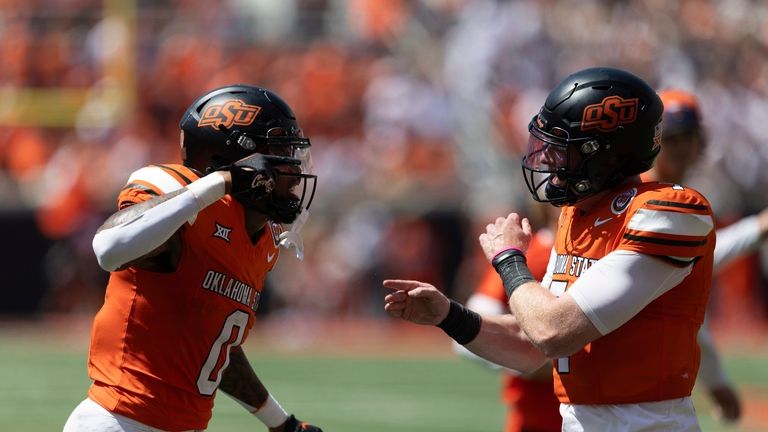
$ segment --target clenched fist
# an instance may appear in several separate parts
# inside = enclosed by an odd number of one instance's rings
[[[506,218],[502,217],[497,218],[495,222],[486,226],[486,232],[479,236],[479,241],[485,255],[489,262],[500,252],[509,248],[514,248],[518,249],[523,253],[527,252],[532,236],[532,228],[527,218],[522,218],[516,213],[510,213]]]
[[[266,155],[255,153],[247,157],[239,160],[230,165],[220,168],[230,172],[232,180],[231,194],[236,198],[247,201],[254,201],[268,195],[275,189],[277,173],[275,167],[283,165],[300,165],[300,161],[294,158]]]

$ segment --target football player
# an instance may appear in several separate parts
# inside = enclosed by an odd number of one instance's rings
[[[104,303],[94,320],[87,368],[92,382],[87,398],[72,412],[63,430],[67,432],[94,430],[125,431],[175,431],[204,430],[209,422],[217,389],[225,392],[258,418],[272,432],[321,431],[286,412],[253,371],[241,347],[253,325],[266,274],[276,265],[280,245],[295,245],[300,256],[302,246],[298,231],[314,196],[316,176],[311,173],[310,140],[305,138],[290,107],[275,92],[248,85],[231,85],[208,92],[190,105],[180,122],[183,165],[163,164],[146,166],[132,173],[118,197],[118,211],[106,220],[93,238],[93,248],[101,268],[111,272]],[[284,231],[283,224],[291,224],[291,230]]]
[[[472,352],[499,365],[524,372],[534,371],[551,360],[554,370],[554,384],[565,431],[602,430],[656,430],[687,431],[700,430],[690,395],[697,376],[700,356],[696,336],[703,320],[711,283],[715,231],[710,205],[698,191],[676,185],[641,181],[638,175],[650,169],[660,150],[662,101],[646,82],[625,70],[604,67],[581,70],[567,77],[550,92],[540,111],[529,124],[529,147],[522,163],[527,185],[534,199],[561,207],[554,245],[543,282],[533,279],[524,258],[531,240],[531,223],[515,213],[495,219],[478,238],[485,255],[501,277],[507,295],[510,315],[481,315],[449,299],[433,286],[419,281],[386,280],[383,285],[393,291],[385,296],[385,309],[390,315],[421,324],[436,325]]]
[[[682,184],[689,170],[696,165],[706,146],[706,136],[697,99],[693,93],[678,89],[667,89],[658,93],[665,107],[663,114],[663,136],[661,150],[652,168],[640,176],[645,181],[657,180],[678,184]],[[551,388],[551,367],[545,367],[546,373],[535,373],[531,375],[522,375],[513,372],[504,374],[503,400],[509,408],[504,432],[531,430],[560,430],[560,418]],[[697,338],[701,351],[701,364],[698,376],[715,404],[722,419],[727,422],[737,421],[741,415],[741,403],[737,392],[727,376],[709,331],[706,316]],[[753,253],[768,236],[768,208],[758,215],[747,217],[717,232],[713,266],[716,273],[720,266],[748,253]],[[507,298],[502,283],[494,269],[490,266],[467,303],[467,307],[480,313],[497,314],[504,313]],[[554,239],[548,226],[537,231],[534,235],[526,257],[532,276],[540,280],[545,273],[546,261],[542,264],[540,259],[544,254],[548,257]],[[461,345],[454,343],[454,347],[457,352],[474,360],[479,359]],[[499,369],[498,365],[486,363],[490,368]]]

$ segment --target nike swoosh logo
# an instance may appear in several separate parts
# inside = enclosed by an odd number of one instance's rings
[[[600,219],[599,217],[595,219],[594,223],[594,227],[597,227],[608,222],[612,220],[612,218]]]
[[[276,254],[277,253],[273,252],[267,254],[267,262],[270,263],[271,263],[274,258]]]

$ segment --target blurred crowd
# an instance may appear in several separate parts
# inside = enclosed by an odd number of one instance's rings
[[[196,0],[0,0],[0,212],[27,211],[52,245],[40,263],[49,283],[39,307],[42,312],[91,312],[101,304],[106,276],[97,266],[89,244],[95,230],[115,207],[117,193],[132,171],[151,163],[179,162],[178,120],[190,102],[209,88],[241,81],[271,88],[290,102],[312,144],[318,191],[303,233],[307,251],[303,264],[286,253],[271,276],[264,313],[345,316],[381,314],[381,279],[394,276],[430,281],[464,299],[485,267],[476,239],[482,226],[513,209],[538,219],[518,167],[527,143],[527,125],[542,103],[548,89],[572,71],[595,65],[617,66],[634,71],[659,89],[672,86],[695,91],[700,96],[709,144],[697,175],[689,181],[710,199],[722,226],[768,207],[768,23],[768,4],[758,0],[615,1],[611,0],[226,0],[219,2]],[[713,302],[714,320],[732,310],[760,320],[766,316],[768,249],[738,262],[719,277]]]

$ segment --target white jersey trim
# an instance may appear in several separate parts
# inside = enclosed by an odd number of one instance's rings
[[[184,186],[174,177],[162,168],[155,166],[149,166],[140,169],[132,173],[128,179],[128,183],[138,180],[147,182],[160,189],[165,194],[179,189]]]
[[[633,230],[666,234],[693,236],[705,236],[713,229],[714,225],[711,215],[705,215],[645,209],[639,209],[632,217],[627,227]]]

